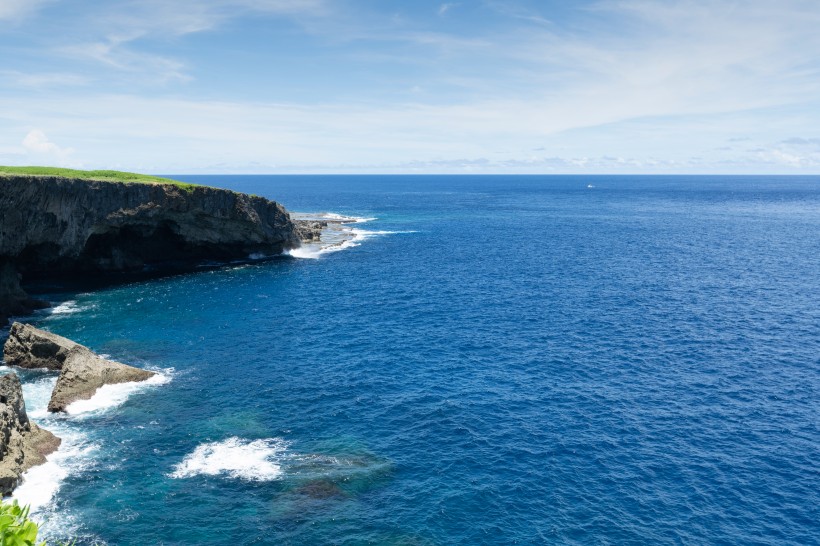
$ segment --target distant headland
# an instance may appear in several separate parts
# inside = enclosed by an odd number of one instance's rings
[[[47,167],[0,167],[0,326],[6,326],[9,316],[29,313],[44,304],[29,297],[20,285],[21,279],[52,278],[121,272],[139,272],[150,268],[191,269],[205,261],[225,262],[246,259],[250,256],[273,256],[300,246],[301,242],[318,240],[321,224],[294,220],[283,206],[271,200],[227,190],[141,174],[106,170],[85,171]]]

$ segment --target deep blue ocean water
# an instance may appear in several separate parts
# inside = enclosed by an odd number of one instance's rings
[[[183,176],[187,180],[266,196],[300,212],[329,212],[376,219],[360,225],[359,245],[311,259],[291,257],[86,291],[51,292],[57,310],[35,316],[32,322],[118,360],[161,371],[163,379],[130,392],[115,389],[70,416],[47,416],[43,410],[55,376],[42,372],[23,372],[31,415],[66,439],[61,450],[20,492],[21,501],[33,502],[47,537],[113,545],[376,544],[820,544],[820,177]]]

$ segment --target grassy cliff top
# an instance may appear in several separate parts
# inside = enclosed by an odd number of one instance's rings
[[[28,166],[20,167],[0,166],[0,175],[57,176],[74,179],[115,182],[162,184],[171,184],[189,191],[198,185],[178,181],[171,179],[135,173],[110,170],[80,170],[63,168]]]

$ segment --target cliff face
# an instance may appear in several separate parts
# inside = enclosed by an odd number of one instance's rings
[[[0,176],[0,315],[11,313],[9,300],[22,301],[26,295],[18,291],[15,274],[56,276],[69,273],[120,271],[138,271],[151,264],[191,265],[204,260],[226,261],[245,258],[254,253],[272,255],[298,246],[302,229],[295,224],[282,206],[266,199],[214,188],[196,187],[189,191],[173,185],[90,181],[44,176]]]
[[[11,263],[0,259],[0,328],[7,323],[8,315],[15,314],[23,315],[31,313],[33,310],[48,306],[45,303],[31,298],[21,288],[19,282],[19,274]]]
[[[196,187],[189,192],[174,185],[86,181],[52,177],[0,176],[0,257],[11,259],[20,272],[97,271],[139,270],[146,264],[169,261],[226,260],[244,258],[253,253],[275,254],[300,245],[294,224],[283,206],[266,199],[214,188]]]

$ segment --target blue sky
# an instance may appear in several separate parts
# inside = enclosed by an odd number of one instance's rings
[[[820,173],[820,3],[816,0],[615,0],[585,1],[483,0],[451,2],[376,0],[107,0],[0,0],[0,164],[43,164],[81,168],[109,168],[166,173]]]

